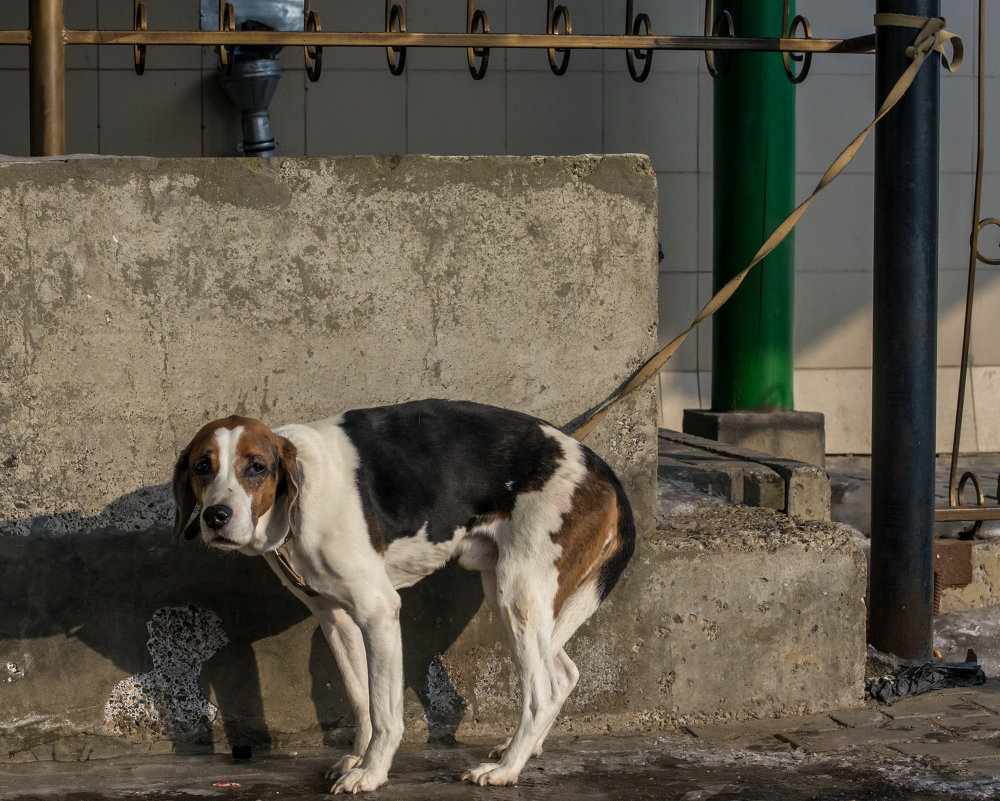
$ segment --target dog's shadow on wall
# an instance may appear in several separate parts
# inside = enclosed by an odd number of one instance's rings
[[[146,530],[128,531],[107,522],[124,519],[119,510],[133,510],[151,497],[169,498],[169,487],[146,488],[117,499],[95,518],[71,516],[33,518],[29,536],[0,536],[0,642],[62,636],[80,641],[128,676],[140,678],[156,667],[154,642],[157,636],[150,624],[159,609],[191,607],[211,611],[229,643],[208,650],[201,635],[194,636],[202,662],[188,661],[186,670],[200,670],[199,686],[213,693],[229,744],[265,747],[279,743],[265,716],[262,686],[283,677],[262,676],[254,646],[310,619],[309,611],[285,589],[262,559],[215,552],[196,542],[175,542],[168,528],[171,521],[161,514]],[[459,636],[479,608],[483,597],[478,576],[452,564],[416,585],[401,591],[405,681],[422,703],[431,739],[453,737],[466,705],[451,684],[439,657]],[[317,627],[310,640],[309,654],[289,653],[287,659],[307,659],[312,688],[291,703],[314,704],[325,742],[343,744],[353,723],[340,676],[329,648]],[[208,730],[202,725],[201,732],[187,736],[164,730],[162,734],[181,741],[204,739]],[[171,652],[173,645],[159,643],[160,654]],[[268,668],[284,669],[272,655]],[[12,528],[12,521],[0,521],[0,531]],[[108,699],[119,689],[109,680]],[[302,666],[288,666],[289,673],[301,672]],[[176,645],[185,648],[183,630]]]

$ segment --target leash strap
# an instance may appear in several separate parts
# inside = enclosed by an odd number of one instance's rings
[[[913,44],[905,51],[911,62],[890,91],[873,119],[838,156],[824,174],[813,191],[775,230],[760,248],[749,265],[722,287],[701,310],[689,327],[644,363],[623,385],[604,401],[584,416],[584,421],[568,433],[578,440],[583,440],[601,421],[615,404],[643,385],[662,368],[694,329],[711,316],[729,300],[752,269],[776,248],[791,232],[814,198],[837,178],[855,156],[870,133],[881,119],[900,101],[912,84],[924,62],[931,53],[940,53],[943,66],[953,73],[961,66],[964,50],[961,38],[944,30],[945,22],[944,18],[925,18],[900,14],[876,14],[874,20],[875,27],[892,26],[920,29]],[[944,46],[949,41],[952,47],[952,59],[947,58]]]

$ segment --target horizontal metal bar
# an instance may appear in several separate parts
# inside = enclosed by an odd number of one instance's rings
[[[589,35],[492,33],[488,34],[395,32],[277,31],[65,30],[65,40],[68,45],[94,44],[99,45],[258,45],[376,47],[517,48],[547,49],[552,48],[619,50],[741,50],[775,52],[874,53],[875,34],[846,39],[752,38],[663,35]],[[26,31],[0,31],[0,44],[30,44],[30,33]]]
[[[934,522],[959,522],[981,520],[1000,520],[1000,506],[958,506],[954,507],[935,508],[934,513]]]
[[[6,44],[23,45],[30,45],[31,41],[31,32],[28,30],[0,30],[0,45]]]

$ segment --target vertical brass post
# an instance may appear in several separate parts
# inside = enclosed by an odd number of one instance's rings
[[[29,50],[30,116],[30,148],[32,156],[49,156],[66,154],[65,117],[65,37],[63,0],[29,0],[29,28],[31,32],[31,42]]]

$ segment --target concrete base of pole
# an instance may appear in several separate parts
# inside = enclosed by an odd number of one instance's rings
[[[684,411],[683,432],[703,438],[736,445],[776,456],[816,465],[823,467],[825,463],[825,417],[819,412],[785,411],[755,412],[743,411],[718,412],[689,409]]]

